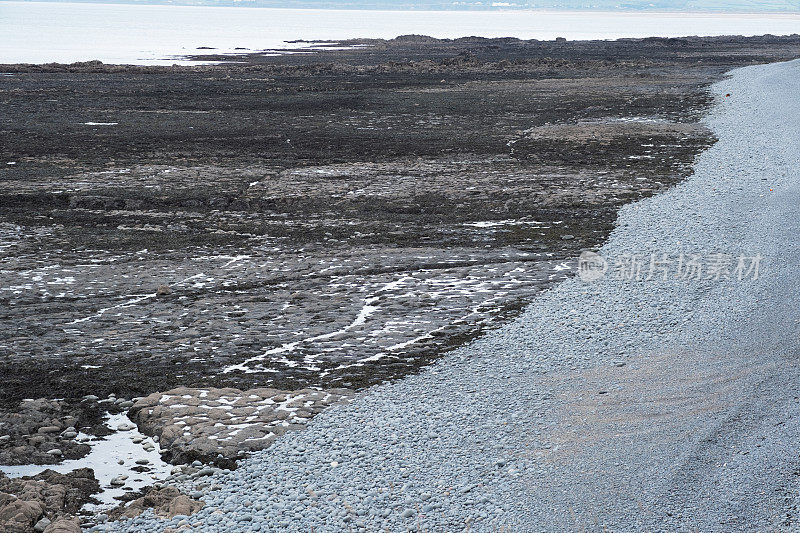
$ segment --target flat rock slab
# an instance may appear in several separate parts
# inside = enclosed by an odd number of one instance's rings
[[[333,404],[349,400],[355,393],[346,389],[313,390],[305,389],[290,391],[268,388],[260,388],[243,391],[235,388],[192,388],[180,387],[164,392],[154,393],[137,401],[129,412],[129,416],[138,426],[141,432],[158,437],[162,449],[169,460],[175,463],[197,460],[227,464],[249,452],[265,449],[280,435],[291,429],[302,429],[313,416]]]

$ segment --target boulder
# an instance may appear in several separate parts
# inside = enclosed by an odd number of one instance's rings
[[[40,518],[44,511],[43,505],[39,502],[34,500],[23,500],[11,494],[5,493],[0,493],[0,530],[4,533],[30,533],[34,525]]]
[[[75,518],[63,518],[55,521],[50,524],[45,528],[43,533],[81,533],[80,522]]]

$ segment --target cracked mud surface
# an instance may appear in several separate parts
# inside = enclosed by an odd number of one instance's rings
[[[0,399],[12,409],[23,398],[79,398],[87,394],[137,397],[175,387],[359,388],[407,374],[514,314],[539,291],[569,274],[569,261],[585,248],[596,248],[611,230],[620,205],[666,188],[687,176],[695,156],[715,140],[697,122],[711,101],[706,87],[734,66],[795,57],[800,37],[772,38],[655,39],[573,43],[473,39],[439,41],[416,38],[369,42],[366,48],[277,57],[245,56],[246,62],[187,68],[105,66],[91,63],[68,66],[2,66],[0,140]]]

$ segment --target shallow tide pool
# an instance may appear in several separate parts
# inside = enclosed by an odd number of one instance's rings
[[[117,506],[120,502],[114,499],[130,491],[137,491],[167,477],[170,473],[172,466],[161,459],[159,445],[149,437],[140,433],[125,414],[108,415],[105,424],[115,432],[102,438],[80,433],[76,439],[91,445],[91,452],[81,459],[67,460],[55,465],[0,465],[0,470],[10,477],[33,476],[48,469],[64,474],[85,467],[93,469],[102,491],[94,496],[100,504],[86,504],[83,509],[92,512],[107,510]],[[111,480],[127,476],[122,486],[111,486]],[[138,467],[147,468],[148,472],[137,472],[132,469]],[[141,465],[136,463],[147,460],[146,464]],[[132,426],[134,429],[123,429]]]

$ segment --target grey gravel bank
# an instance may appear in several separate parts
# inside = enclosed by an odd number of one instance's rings
[[[800,61],[739,69],[711,89],[720,98],[706,121],[720,141],[697,160],[694,176],[669,192],[623,208],[613,236],[600,253],[611,261],[628,254],[665,253],[675,262],[680,254],[731,253],[733,257],[763,255],[759,279],[691,279],[615,280],[611,269],[601,281],[570,280],[541,295],[519,319],[452,353],[419,374],[371,389],[346,406],[337,406],[314,418],[306,430],[282,437],[269,449],[244,460],[235,472],[216,474],[203,482],[224,487],[204,492],[205,507],[195,515],[164,521],[147,512],[134,519],[97,526],[108,531],[147,532],[188,524],[203,532],[292,531],[544,531],[593,530],[640,531],[797,529],[796,500],[800,426],[797,303],[800,290],[800,222],[795,215],[800,195]]]

